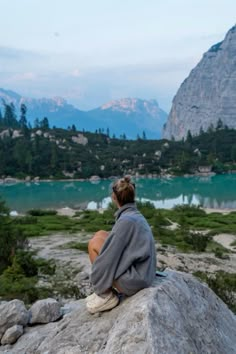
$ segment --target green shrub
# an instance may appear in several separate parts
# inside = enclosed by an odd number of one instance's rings
[[[31,303],[38,299],[37,290],[35,287],[37,280],[35,277],[26,277],[21,273],[21,269],[18,264],[14,264],[7,268],[0,277],[0,297],[5,300],[9,300],[17,298],[27,303]]]
[[[22,270],[22,274],[23,274],[27,277],[29,277],[36,276],[38,273],[37,265],[32,255],[32,253],[22,250],[18,250],[14,258],[13,265],[14,263],[14,262],[19,265],[20,269]]]
[[[232,311],[236,314],[236,273],[227,273],[222,271],[218,271],[215,275],[201,272],[196,272],[193,274],[208,284],[209,287],[224,301]]]
[[[64,245],[63,244],[63,248],[68,248],[77,249],[82,251],[88,253],[88,242],[73,242],[73,241],[68,243]]]
[[[5,205],[5,203],[0,200],[0,274],[5,270],[7,266],[11,265],[13,255],[14,255],[17,249],[22,249],[27,243],[26,237],[24,233],[20,228],[14,221],[15,220],[9,217],[9,211]]]
[[[54,260],[48,260],[41,258],[35,258],[35,260],[34,260],[38,270],[38,273],[49,275],[54,275],[56,270],[56,266]]]
[[[215,257],[222,259],[223,257],[223,251],[219,248],[217,247],[215,250],[214,255],[215,253]]]
[[[196,233],[188,232],[183,238],[186,243],[192,246],[192,249],[198,252],[203,252],[205,251],[209,241],[210,241],[211,238],[207,235],[203,235],[200,233]]]
[[[57,215],[57,211],[56,210],[36,209],[32,209],[28,211],[27,210],[27,214],[31,215],[32,216],[40,216],[53,215]]]
[[[181,205],[176,205],[173,209],[173,211],[179,213],[184,214],[185,217],[197,217],[201,216],[202,217],[206,216],[206,212],[200,207],[202,206],[196,205],[192,205],[185,204]]]

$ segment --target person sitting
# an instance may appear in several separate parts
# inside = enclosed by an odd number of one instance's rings
[[[128,175],[114,182],[112,189],[112,199],[118,208],[115,214],[115,223],[110,233],[102,230],[98,231],[89,242],[88,247],[89,257],[92,264],[91,281],[95,292],[86,298],[86,305],[89,312],[94,313],[111,309],[119,303],[119,298],[113,288],[117,289],[118,292],[128,296],[132,296],[140,290],[149,287],[152,283],[155,277],[156,267],[156,253],[154,239],[151,229],[143,215],[137,209],[135,202],[135,186]]]

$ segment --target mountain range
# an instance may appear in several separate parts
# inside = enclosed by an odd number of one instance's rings
[[[27,108],[27,119],[32,125],[36,118],[41,119],[45,117],[49,119],[50,125],[58,127],[65,128],[74,124],[78,130],[82,130],[94,132],[97,130],[106,132],[108,128],[111,135],[115,134],[118,137],[124,134],[128,138],[135,139],[137,135],[142,136],[143,131],[148,139],[156,139],[160,138],[163,125],[166,121],[167,115],[159,106],[156,100],[144,100],[136,98],[126,98],[118,100],[113,100],[95,109],[88,111],[82,111],[70,104],[64,99],[60,97],[55,97],[51,99],[45,98],[37,99],[24,97],[15,92],[8,90],[0,89],[0,99],[2,99],[7,103],[13,103],[16,109],[17,115],[20,109],[20,105],[24,103]]]

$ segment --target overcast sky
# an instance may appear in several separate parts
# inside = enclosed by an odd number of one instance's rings
[[[110,100],[125,97],[137,97],[147,99],[155,98],[163,109],[169,111],[173,97],[182,82],[208,49],[214,44],[222,40],[227,32],[236,23],[236,0],[230,0],[46,0],[0,0],[1,15],[0,26],[0,87],[12,90],[29,97],[47,97],[62,96],[82,110],[94,108]]]

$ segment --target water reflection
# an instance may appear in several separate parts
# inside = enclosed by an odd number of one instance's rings
[[[28,184],[22,183],[11,185],[0,184],[0,196],[7,201],[7,203],[11,210],[15,210],[21,212],[34,208],[62,208],[66,207],[75,208],[86,208],[90,209],[99,208],[106,208],[111,200],[111,180],[105,180],[95,184],[88,181],[56,182],[41,182]],[[179,177],[168,179],[137,179],[136,182],[137,197],[139,200],[150,201],[158,208],[171,208],[177,204],[199,204],[205,207],[214,208],[228,208],[236,209],[236,175],[221,175],[223,176],[203,177],[188,177],[190,178]]]

